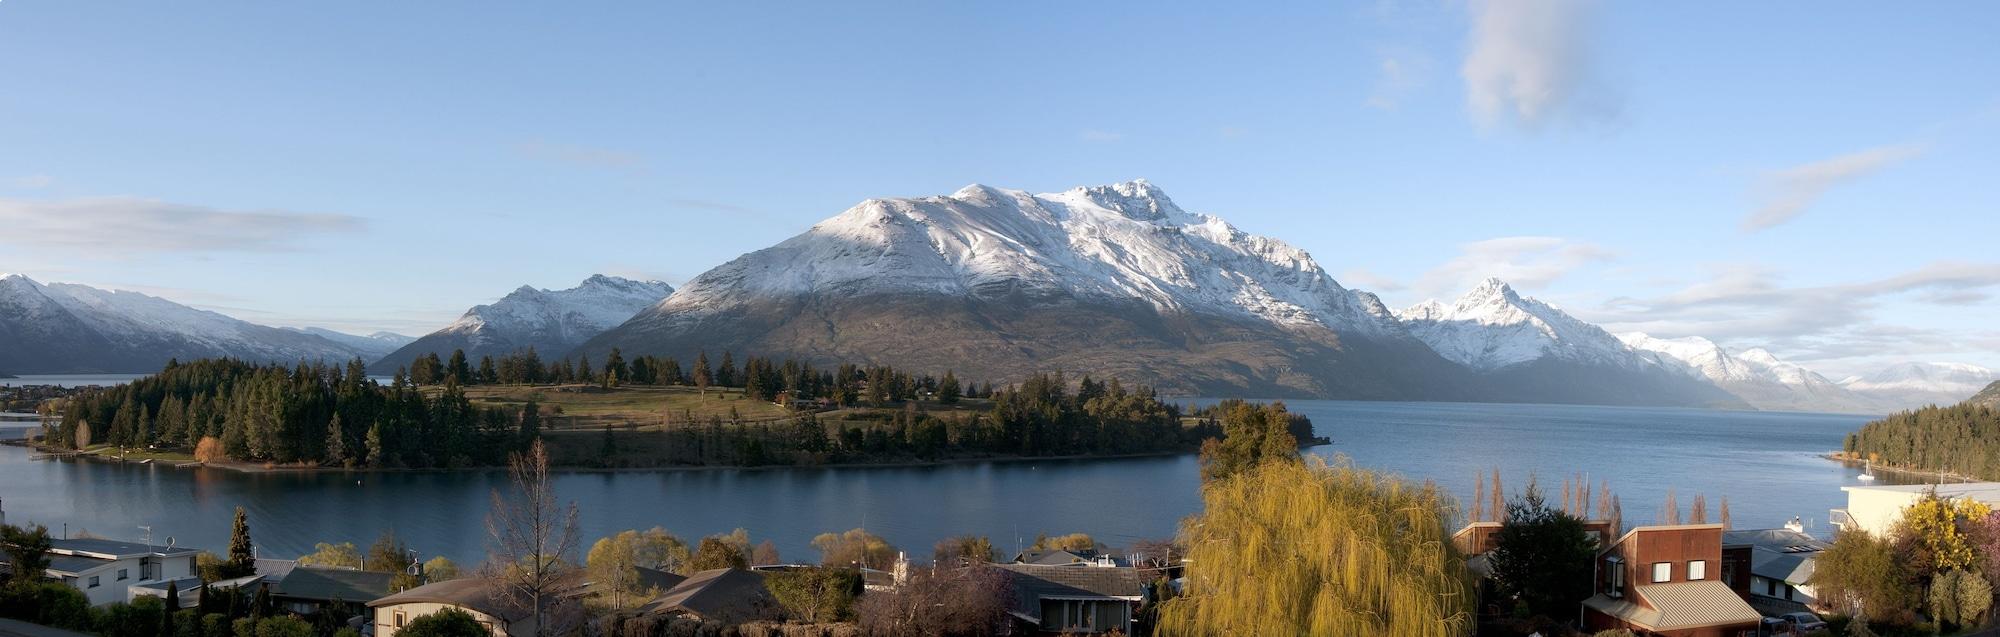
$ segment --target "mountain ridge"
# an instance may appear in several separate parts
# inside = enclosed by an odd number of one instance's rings
[[[673,287],[660,281],[641,281],[593,273],[576,286],[558,291],[523,285],[492,303],[474,306],[447,326],[415,339],[374,360],[369,366],[371,373],[386,374],[406,366],[417,357],[434,353],[444,357],[462,349],[468,357],[498,356],[530,348],[545,356],[557,356],[673,293]]]

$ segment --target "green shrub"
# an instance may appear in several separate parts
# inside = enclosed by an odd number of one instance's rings
[[[285,616],[283,617],[268,617],[257,621],[255,629],[255,637],[314,637],[315,632],[310,624],[295,617]]]
[[[13,584],[0,589],[0,616],[48,626],[80,631],[90,631],[96,628],[88,598],[83,593],[63,584],[48,582],[38,582],[30,584]]]
[[[230,620],[227,615],[220,613],[208,613],[201,616],[201,637],[231,637],[232,633]]]
[[[398,637],[484,637],[490,634],[474,617],[465,611],[454,608],[447,608],[438,612],[418,617],[412,620],[401,630],[397,633]]]

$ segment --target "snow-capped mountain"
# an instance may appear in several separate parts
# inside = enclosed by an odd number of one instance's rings
[[[1035,370],[1086,370],[1180,390],[1250,391],[1262,395],[1414,397],[1416,392],[1452,393],[1462,389],[1419,389],[1416,376],[1458,373],[1407,336],[1391,313],[1372,295],[1343,288],[1304,251],[1274,239],[1245,233],[1216,217],[1184,211],[1155,186],[1143,180],[1043,194],[973,185],[943,197],[869,199],[769,248],[753,252],[700,275],[664,301],[581,348],[594,356],[615,346],[634,352],[690,356],[702,349],[799,356],[814,361],[883,361],[1004,382]]]
[[[1489,278],[1451,304],[1430,300],[1396,313],[1408,331],[1443,357],[1474,370],[1518,394],[1554,396],[1566,402],[1602,402],[1712,406],[1743,406],[1732,396],[1688,375],[1671,372],[1652,354],[1639,352],[1602,328],[1571,316],[1554,305],[1521,295],[1500,279]]]
[[[1634,332],[1619,335],[1620,340],[1638,352],[1656,355],[1660,364],[1714,384],[1759,409],[1829,411],[1873,413],[1881,410],[1870,399],[1854,394],[1818,373],[1795,363],[1784,361],[1762,348],[1752,348],[1735,354],[1703,337],[1665,339]]]
[[[674,288],[660,281],[640,281],[594,274],[575,287],[563,290],[539,289],[524,285],[494,303],[475,306],[450,325],[396,349],[370,366],[375,373],[389,373],[422,355],[434,352],[444,357],[461,348],[470,357],[507,354],[532,347],[543,356],[556,357],[667,297]]]
[[[104,290],[82,285],[63,283],[42,284],[22,275],[0,276],[0,368],[15,373],[143,373],[157,371],[167,360],[218,357],[288,363],[304,360],[342,361],[360,355],[358,351],[317,336],[249,323],[210,311],[200,310],[137,292]]]
[[[1637,355],[1617,338],[1597,326],[1571,317],[1556,307],[1532,298],[1522,297],[1505,282],[1490,277],[1449,306],[1433,299],[1396,313],[1413,335],[1426,343],[1445,358],[1482,372],[1491,371],[1549,358],[1579,363],[1634,369],[1645,369],[1650,361]]]
[[[1274,239],[1244,233],[1216,217],[1184,212],[1153,184],[1137,181],[1039,195],[973,184],[946,197],[868,200],[774,247],[747,255],[699,276],[658,308],[659,313],[678,313],[686,319],[721,311],[742,297],[832,293],[854,296],[909,293],[996,298],[1014,296],[1146,303],[1161,311],[1233,315],[1288,326],[1311,326],[1376,335],[1394,332],[1394,320],[1374,296],[1343,289],[1304,251]]]
[[[1955,404],[2000,378],[1993,370],[1971,364],[1936,362],[1911,362],[1893,365],[1872,374],[1846,378],[1839,382],[1841,386],[1853,392],[1899,403],[1901,408],[1912,408],[1928,404],[1946,405]]]
[[[319,336],[343,345],[360,353],[365,360],[373,361],[417,339],[414,337],[383,331],[378,331],[368,335],[357,335],[316,327],[284,328],[292,331]]]

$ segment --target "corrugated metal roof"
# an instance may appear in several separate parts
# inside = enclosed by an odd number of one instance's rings
[[[1763,617],[1720,581],[1700,581],[1639,585],[1634,591],[1659,612],[1659,623],[1651,625],[1651,630],[1667,630],[1739,624],[1756,624]]]

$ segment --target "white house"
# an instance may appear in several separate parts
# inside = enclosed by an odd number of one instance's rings
[[[2000,508],[2000,482],[1975,482],[1929,485],[1866,485],[1841,487],[1848,494],[1848,507],[1830,510],[1831,523],[1843,532],[1861,530],[1880,537],[1886,537],[1901,518],[1903,510],[1918,501],[1926,493],[1934,490],[1940,498],[1969,498]]]
[[[47,572],[49,576],[84,593],[93,606],[130,601],[130,588],[137,585],[156,585],[163,590],[168,581],[198,576],[196,558],[199,550],[99,539],[52,539]]]

